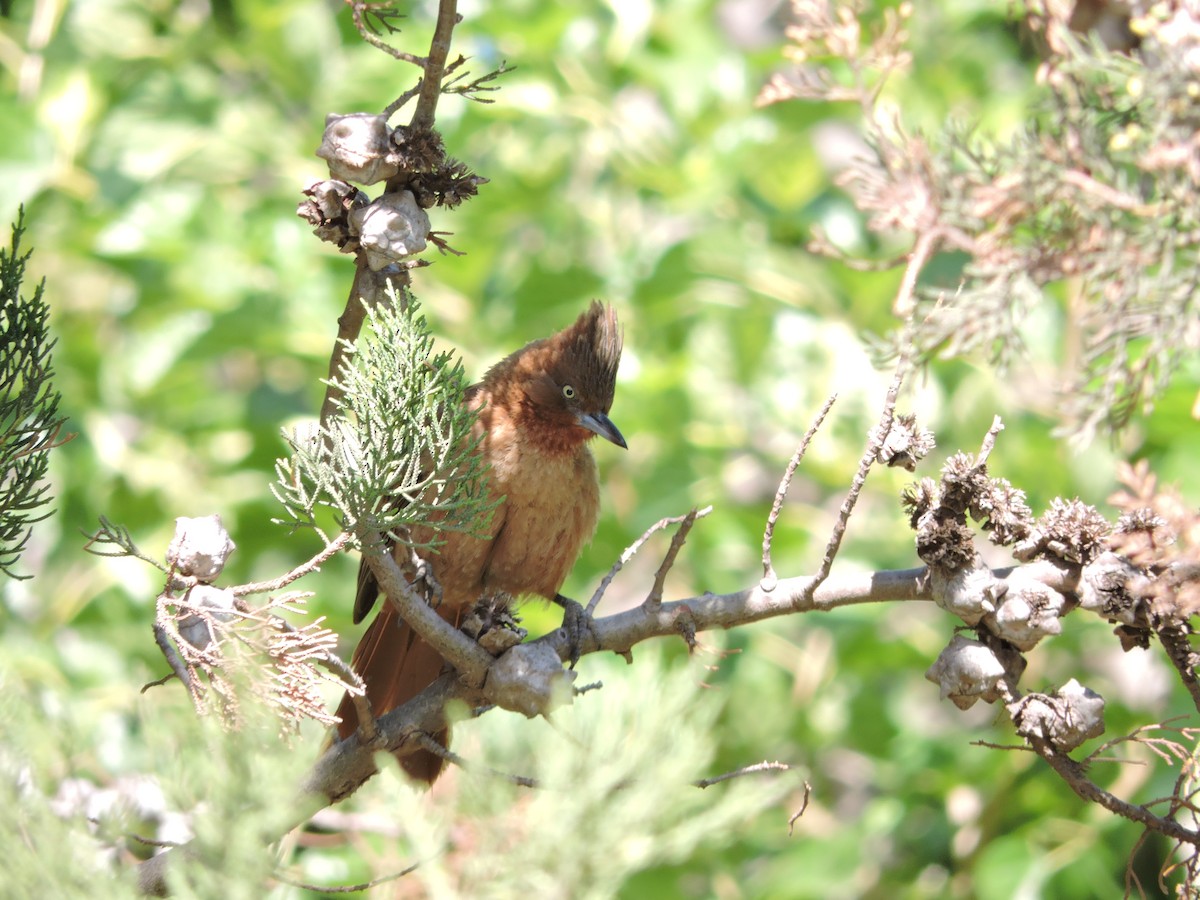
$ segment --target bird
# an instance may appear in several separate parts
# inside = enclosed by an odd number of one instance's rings
[[[484,533],[446,532],[437,536],[442,543],[424,559],[441,591],[438,614],[457,627],[481,598],[533,596],[560,603],[568,613],[573,602],[558,593],[585,543],[592,537],[600,515],[600,492],[597,467],[588,444],[596,435],[624,449],[627,441],[609,416],[624,339],[613,307],[594,300],[574,323],[551,336],[531,342],[492,366],[480,382],[466,389],[463,401],[478,414],[471,431],[486,464],[488,498],[499,502]],[[376,718],[413,698],[438,678],[446,665],[438,652],[401,619],[392,603],[384,603],[355,648],[351,664],[364,683],[371,708]],[[444,768],[444,758],[426,749],[398,756],[402,767],[414,782],[432,784]],[[354,610],[354,624],[361,622],[373,608],[380,590],[365,560],[361,561]],[[348,693],[338,708],[337,736],[344,739],[358,730],[358,718]],[[393,548],[403,568],[409,556],[408,547]],[[448,730],[433,737],[448,747]]]

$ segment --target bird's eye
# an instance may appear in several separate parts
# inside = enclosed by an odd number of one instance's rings
[[[562,387],[562,395],[568,400],[573,400],[576,396],[576,389],[571,385],[567,384]]]

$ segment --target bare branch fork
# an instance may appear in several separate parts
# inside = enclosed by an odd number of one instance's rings
[[[837,394],[832,394],[826,401],[790,459],[778,488],[765,526],[762,547],[763,576],[760,584],[764,590],[773,590],[778,580],[772,561],[772,546],[775,527],[796,469],[803,458],[811,441],[837,398]]]

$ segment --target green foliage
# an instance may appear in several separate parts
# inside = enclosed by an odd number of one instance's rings
[[[450,352],[433,353],[433,337],[414,297],[406,291],[403,296],[389,293],[391,303],[368,308],[365,334],[353,346],[338,376],[330,382],[338,392],[338,413],[330,422],[302,436],[299,431],[285,437],[294,454],[277,462],[276,495],[289,513],[288,524],[316,527],[318,506],[332,507],[343,531],[359,536],[373,530],[415,547],[435,544],[437,532],[451,530],[475,532],[484,530],[495,504],[486,499],[486,471],[470,433],[476,413],[463,402],[466,382],[461,363]],[[415,538],[413,528],[425,529]]]
[[[60,395],[52,386],[53,371],[50,354],[55,342],[48,335],[48,308],[43,298],[44,282],[38,284],[30,298],[20,293],[30,253],[20,254],[20,239],[25,229],[23,208],[13,229],[10,250],[0,249],[0,572],[17,578],[14,567],[28,543],[32,524],[51,514],[43,509],[49,501],[49,484],[44,481],[48,466],[49,450],[55,445],[65,418],[58,413]]]
[[[385,789],[362,800],[364,813],[395,823],[400,833],[394,841],[374,841],[377,873],[397,871],[419,860],[421,866],[407,878],[419,881],[430,896],[457,898],[532,896],[599,898],[615,896],[633,873],[680,861],[725,844],[730,834],[763,816],[784,824],[786,817],[778,806],[787,793],[802,787],[799,773],[763,771],[701,789],[691,783],[721,771],[713,768],[716,727],[726,699],[702,686],[703,668],[649,649],[638,655],[637,678],[629,678],[624,663],[608,661],[599,666],[606,688],[581,695],[548,723],[498,711],[455,727],[456,746],[483,766],[538,779],[539,788],[518,787],[495,773],[481,770],[448,774],[452,787],[431,804],[424,795],[396,789],[393,775],[381,776]],[[294,862],[312,872],[322,867],[319,850],[299,854]]]
[[[244,706],[241,727],[231,733],[212,718],[198,719],[182,692],[159,688],[148,694],[143,708],[155,724],[131,741],[119,726],[127,724],[124,713],[103,712],[95,696],[32,684],[7,664],[0,673],[0,791],[5,811],[0,816],[0,843],[11,855],[4,888],[5,896],[135,897],[135,863],[162,849],[156,845],[192,839],[190,856],[177,855],[168,871],[173,896],[197,898],[260,898],[279,861],[275,838],[301,816],[297,809],[297,788],[309,756],[281,739],[275,714],[264,707]]]

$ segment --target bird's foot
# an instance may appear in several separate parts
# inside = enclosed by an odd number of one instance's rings
[[[520,620],[512,611],[510,594],[498,592],[480,598],[474,607],[461,624],[460,629],[470,637],[478,642],[494,656],[498,656],[513,646],[522,642],[527,635],[527,630],[519,626]]]
[[[585,633],[590,634],[593,639],[598,639],[593,626],[593,618],[581,604],[558,593],[553,600],[564,609],[563,623],[562,627],[566,634],[569,642],[570,668],[574,668],[580,657]]]

